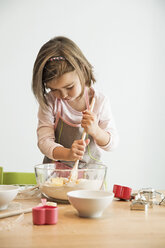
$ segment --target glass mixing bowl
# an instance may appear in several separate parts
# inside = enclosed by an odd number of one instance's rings
[[[67,193],[74,190],[99,190],[103,189],[107,171],[107,167],[105,165],[97,163],[88,165],[88,167],[85,166],[77,171],[77,179],[71,180],[71,172],[72,168],[60,162],[53,162],[55,163],[44,164],[40,164],[35,166],[35,173],[36,179],[42,194],[48,198],[49,199],[53,198],[51,199],[58,201],[68,201]]]

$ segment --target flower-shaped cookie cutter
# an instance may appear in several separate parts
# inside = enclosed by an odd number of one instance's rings
[[[46,204],[46,202],[44,202],[44,205],[35,207],[32,208],[33,225],[49,225],[56,224],[58,221],[58,207],[56,206],[51,206]],[[41,202],[43,203],[43,201]]]
[[[124,186],[118,185],[115,184],[113,187],[113,189],[114,197],[117,198],[124,200],[130,200],[131,196],[132,188]]]

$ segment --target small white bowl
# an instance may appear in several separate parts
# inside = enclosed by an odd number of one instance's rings
[[[0,185],[0,210],[3,210],[7,208],[9,204],[16,196],[18,192],[19,188],[19,186],[9,185]]]
[[[114,197],[114,195],[112,192],[102,191],[82,190],[77,190],[75,191],[71,191],[67,193],[67,194],[69,201],[72,205],[78,212],[80,217],[93,218],[98,218],[102,216],[104,210],[109,206],[112,201]]]

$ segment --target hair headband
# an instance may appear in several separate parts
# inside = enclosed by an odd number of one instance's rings
[[[56,56],[58,57],[52,57],[47,60],[49,61],[56,61],[65,60],[65,58],[61,56]]]

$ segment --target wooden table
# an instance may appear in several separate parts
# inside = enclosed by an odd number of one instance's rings
[[[7,230],[1,227],[6,223],[16,220],[18,216],[11,217],[0,220],[0,225],[1,229],[0,234],[0,248],[21,248],[28,247],[26,248],[40,247],[38,248],[47,247],[49,248],[54,247],[59,247],[63,248],[68,247],[74,248],[106,247],[110,248],[127,247],[135,248],[139,247],[150,248],[165,248],[165,206],[161,206],[155,205],[153,209],[149,208],[147,212],[141,211],[130,210],[130,202],[113,200],[112,204],[105,211],[101,219],[91,219],[79,218],[75,209],[70,205],[58,204],[59,212],[59,222],[55,225],[47,225],[37,226],[32,224],[32,214],[30,213],[25,214],[21,222],[16,224]],[[41,201],[40,200],[20,200],[14,201],[21,203],[23,208],[35,206]]]

